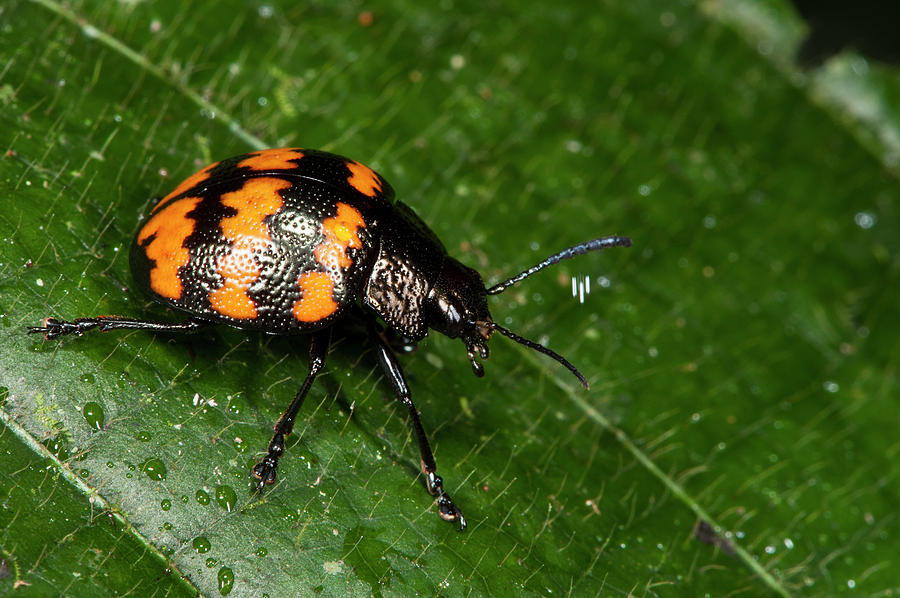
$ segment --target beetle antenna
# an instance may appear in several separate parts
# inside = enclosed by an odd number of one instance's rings
[[[547,267],[569,258],[589,252],[618,246],[629,247],[632,243],[630,237],[616,236],[608,236],[581,243],[552,255],[517,275],[486,290],[487,295],[493,295],[501,293],[514,284]],[[504,331],[498,327],[499,330]]]
[[[560,363],[576,376],[585,388],[589,390],[589,385],[586,379],[580,371],[565,358],[553,351],[535,342],[520,336],[493,322],[493,329],[498,331],[504,335],[518,343],[535,350],[548,356]]]

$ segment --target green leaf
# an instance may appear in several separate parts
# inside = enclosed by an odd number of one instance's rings
[[[0,10],[0,130],[5,132],[0,168],[0,438],[0,594],[88,596],[527,595],[887,595],[898,592],[897,338],[898,240],[894,72],[872,64],[865,94],[798,73],[788,59],[803,30],[781,3],[678,4],[649,2],[487,3],[197,3],[9,1]],[[419,472],[416,443],[359,330],[342,329],[291,437],[277,483],[260,498],[252,494],[249,469],[263,453],[274,423],[306,375],[308,341],[218,329],[186,337],[127,331],[47,342],[23,332],[49,315],[65,318],[103,314],[179,319],[132,290],[127,252],[138,224],[154,200],[206,163],[262,146],[316,147],[350,156],[378,169],[456,255],[493,283],[568,245],[608,233],[629,234],[635,247],[576,258],[490,299],[496,321],[561,352],[588,376],[587,392],[557,363],[505,339],[494,340],[484,379],[472,377],[462,343],[434,335],[402,361],[447,488],[470,522],[463,535],[438,517]],[[583,304],[570,296],[572,277],[592,280]],[[855,110],[873,96],[883,113]]]

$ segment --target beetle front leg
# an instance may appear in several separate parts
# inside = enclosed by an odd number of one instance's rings
[[[426,486],[430,494],[435,495],[439,514],[445,520],[458,522],[459,531],[463,531],[467,525],[466,518],[444,490],[442,477],[436,474],[436,464],[428,441],[399,363],[390,348],[373,325],[371,329],[371,335],[380,364],[394,391],[396,398],[407,407],[418,442],[420,451],[422,472],[426,474]]]
[[[306,379],[289,406],[282,415],[274,427],[275,432],[268,446],[266,457],[254,466],[253,474],[258,480],[256,487],[259,492],[267,485],[273,484],[276,480],[278,460],[284,452],[284,437],[292,432],[295,419],[303,402],[317,375],[324,365],[330,342],[330,327],[311,336],[309,370]]]

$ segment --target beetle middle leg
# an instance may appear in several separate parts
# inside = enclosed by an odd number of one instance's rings
[[[459,509],[444,490],[442,478],[436,474],[437,467],[426,435],[421,423],[417,410],[411,398],[411,394],[400,365],[390,347],[378,332],[373,323],[370,328],[370,334],[381,366],[386,376],[390,382],[396,398],[407,407],[415,434],[419,445],[422,471],[426,476],[426,486],[429,492],[436,497],[439,514],[445,520],[458,522],[460,531],[464,530],[467,525],[466,520]]]
[[[331,331],[330,327],[315,333],[311,337],[310,348],[309,371],[301,387],[274,427],[275,432],[268,446],[267,456],[253,467],[253,475],[258,479],[256,491],[260,491],[267,485],[273,484],[276,478],[278,461],[284,452],[284,436],[292,432],[295,419],[303,402],[317,375],[324,365],[330,343]]]

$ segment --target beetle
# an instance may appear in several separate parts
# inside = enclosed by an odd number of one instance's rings
[[[188,333],[216,324],[279,335],[310,334],[309,370],[298,392],[276,423],[265,457],[253,467],[257,492],[276,481],[277,465],[285,450],[284,437],[292,432],[299,409],[326,359],[333,324],[353,313],[362,314],[379,363],[397,399],[407,408],[418,445],[427,489],[436,499],[439,516],[465,529],[467,520],[446,491],[400,364],[383,332],[393,333],[411,346],[425,338],[429,329],[463,341],[474,374],[484,376],[482,361],[489,357],[488,341],[495,331],[564,365],[587,388],[586,378],[564,357],[497,324],[489,313],[487,299],[552,264],[587,252],[632,244],[628,237],[608,236],[581,243],[552,255],[510,279],[487,288],[478,272],[449,256],[441,241],[410,208],[395,199],[393,190],[381,175],[359,162],[321,151],[296,148],[276,148],[244,154],[211,164],[191,176],[153,206],[136,235],[129,255],[134,280],[152,299],[188,316],[183,322],[163,322],[115,316],[99,316],[63,321],[50,316],[27,332],[43,334],[47,340],[95,329],[102,331],[125,329]]]

